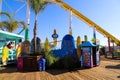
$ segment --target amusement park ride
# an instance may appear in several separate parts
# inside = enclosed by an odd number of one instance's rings
[[[75,9],[73,8],[62,0],[44,0],[45,2],[49,2],[61,7],[68,11],[71,11],[72,13],[73,14],[78,18],[84,22],[88,25],[93,28],[95,28],[95,30],[96,30],[102,34],[103,35],[107,37],[108,39],[108,41],[113,40],[116,45],[120,45],[120,40],[115,37],[111,34],[102,28],[94,22],[79,12]],[[30,16],[29,5],[28,7],[29,3],[27,3],[27,21],[26,22],[29,26],[29,20]],[[24,1],[24,0],[16,0],[19,1]],[[26,0],[25,1],[29,1],[30,0]],[[1,1],[3,0],[0,0]],[[2,4],[1,5],[2,7]],[[22,7],[23,7],[23,6],[22,5]],[[1,8],[1,7],[0,6],[0,8]]]
[[[120,40],[119,40],[115,37],[102,28],[94,22],[79,12],[75,9],[73,8],[69,5],[63,1],[61,0],[44,0],[44,1],[52,3],[61,7],[68,11],[70,11],[78,18],[84,22],[88,25],[93,28],[99,32],[103,35],[107,37],[108,39],[108,45],[110,48],[110,40],[113,40],[115,44],[116,42],[116,45],[120,45]],[[28,20],[27,23],[29,26],[29,19],[26,20]],[[17,0],[20,1],[24,1],[22,0]],[[29,15],[28,16],[27,18],[29,18]],[[29,0],[25,0],[27,1]],[[26,11],[28,12],[30,11]],[[29,14],[31,13],[27,13]],[[1,1],[2,1],[3,0],[1,0]],[[29,7],[29,6],[28,5],[28,7]],[[56,45],[56,44],[55,43],[55,45]]]
[[[114,42],[118,45],[120,45],[120,40],[119,40],[115,37],[109,33],[105,30],[101,28],[101,27],[91,20],[86,17],[82,14],[67,4],[61,0],[44,0],[46,1],[54,3],[58,5],[59,6],[60,6],[66,10],[68,10],[72,11],[73,14],[81,20],[87,24],[91,27],[95,28],[95,29],[103,35],[104,35],[109,39],[114,40]]]

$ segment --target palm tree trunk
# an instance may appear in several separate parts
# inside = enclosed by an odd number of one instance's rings
[[[36,53],[37,45],[37,25],[38,27],[37,22],[37,16],[39,15],[36,15],[35,18],[35,22],[33,32],[34,30],[34,53]]]

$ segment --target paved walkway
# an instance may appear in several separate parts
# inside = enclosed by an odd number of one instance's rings
[[[73,71],[61,70],[49,70],[42,72],[37,71],[35,72],[22,72],[16,71],[18,70],[14,67],[1,67],[0,70],[0,80],[120,80],[120,60],[111,60],[104,59],[100,61],[102,62],[101,63],[100,66],[88,69],[78,69]]]

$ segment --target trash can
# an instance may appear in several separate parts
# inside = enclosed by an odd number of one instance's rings
[[[17,64],[17,69],[19,70],[23,70],[23,58],[25,57],[18,57]]]
[[[45,71],[45,66],[46,60],[44,58],[40,58],[42,59],[38,60],[37,65],[38,63],[38,70],[41,71]]]

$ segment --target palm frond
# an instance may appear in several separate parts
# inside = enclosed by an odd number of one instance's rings
[[[1,21],[0,23],[0,29],[3,30],[4,30],[4,25]]]
[[[30,1],[30,5],[31,9],[36,13],[34,14],[37,14],[42,11],[44,10],[48,3],[49,2],[45,2],[42,0],[28,0]]]
[[[1,29],[4,25],[1,21],[0,23],[0,27]]]
[[[0,12],[0,15],[4,15],[8,16],[11,21],[12,17],[8,12]]]
[[[27,26],[25,22],[21,21],[18,23],[21,24],[24,29],[28,27]]]
[[[11,28],[10,31],[11,29],[10,33],[11,32],[15,31],[18,27],[19,22],[17,21],[13,21],[11,22],[9,27]]]
[[[21,21],[19,21],[13,20],[10,14],[6,12],[0,12],[0,15],[4,15],[3,14],[8,16],[9,18],[9,20],[7,20],[0,22],[0,29],[7,30],[8,32],[12,32],[16,30],[19,26],[20,23],[25,30],[26,26],[25,22]]]

